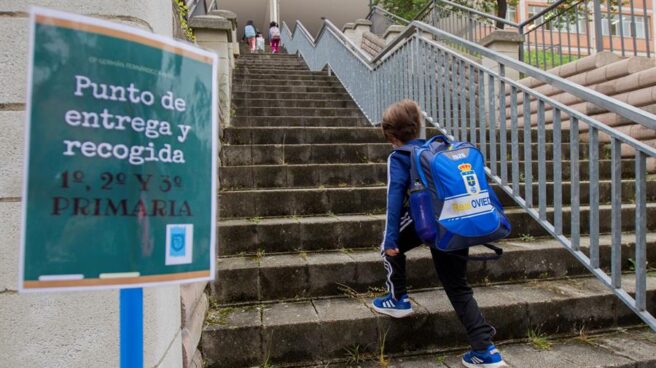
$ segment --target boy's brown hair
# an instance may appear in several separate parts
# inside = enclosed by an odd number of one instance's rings
[[[384,112],[381,125],[386,139],[389,141],[392,136],[403,143],[405,143],[418,137],[421,121],[421,114],[420,109],[417,103],[407,98],[389,106]]]

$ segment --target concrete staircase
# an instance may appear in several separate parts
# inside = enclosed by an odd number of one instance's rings
[[[200,344],[209,367],[307,365],[356,366],[354,356],[374,358],[438,352],[466,348],[466,337],[438,281],[426,247],[408,253],[408,281],[417,313],[401,321],[374,314],[368,306],[372,297],[382,293],[385,274],[378,252],[384,226],[386,161],[391,146],[385,143],[381,131],[370,125],[335,77],[309,70],[295,55],[242,54],[235,72],[233,101],[237,112],[232,127],[226,128],[221,156],[219,206],[220,210],[218,276],[212,288],[212,304]],[[638,318],[582,267],[557,241],[544,237],[546,232],[506,196],[497,190],[513,225],[513,237],[501,243],[506,253],[499,262],[470,262],[469,276],[484,315],[498,330],[496,342],[524,340],[529,332],[542,336],[571,336],[641,324]],[[608,162],[602,162],[600,175],[601,233],[609,233],[610,169]],[[648,182],[648,228],[656,231],[656,182]],[[630,166],[626,165],[623,189],[628,219],[634,192]],[[610,235],[600,236],[602,267],[609,266]],[[630,234],[624,234],[624,265],[628,270],[634,242]],[[588,211],[583,207],[581,215],[582,246],[587,247]],[[656,304],[656,277],[648,278],[650,311]],[[648,236],[650,264],[656,264],[656,232]],[[581,181],[587,181],[587,164],[581,161]],[[568,150],[569,131],[563,130],[563,150]],[[569,203],[569,183],[564,182],[565,206]],[[581,194],[582,207],[588,202],[584,185]],[[569,210],[564,207],[564,222],[569,224]],[[563,174],[569,173],[569,163],[563,162]],[[587,150],[581,149],[582,160],[587,160]],[[546,167],[552,167],[550,151]],[[561,367],[547,363],[540,367]],[[628,275],[624,285],[632,284]]]
[[[642,56],[637,56],[622,58],[610,52],[601,52],[550,70],[550,72],[606,95],[651,113],[656,113],[656,59]],[[656,131],[635,123],[592,103],[587,103],[578,98],[555,87],[532,78],[525,78],[520,82],[553,99],[587,115],[651,146],[656,148]],[[533,99],[530,106],[532,124],[537,125],[537,102]],[[523,123],[523,97],[518,95],[518,114],[520,127]],[[553,120],[553,113],[550,106],[546,106],[545,117],[548,129]],[[581,124],[581,141],[589,142],[588,125]],[[622,149],[622,157],[633,157],[636,152],[631,148],[625,145]],[[656,160],[649,158],[647,164],[649,172],[656,172]],[[601,133],[599,137],[601,143],[610,143],[610,137]],[[569,127],[568,117],[566,114],[562,116],[564,128]],[[510,117],[510,97],[508,93],[506,100],[507,112]],[[510,119],[506,123],[510,127]]]

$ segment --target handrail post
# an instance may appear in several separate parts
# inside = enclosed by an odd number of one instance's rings
[[[518,45],[519,49],[518,50],[518,59],[523,62],[525,62],[524,57],[524,41],[525,37],[523,32],[524,28],[523,24],[518,25],[518,33],[521,37],[521,40]]]
[[[596,47],[596,52],[602,52],[604,49],[603,43],[602,24],[601,6],[599,0],[593,0],[593,15],[594,31],[594,35]]]
[[[437,4],[437,0],[432,0],[433,3],[431,11],[431,24],[432,26],[436,26],[437,24],[436,14]]]

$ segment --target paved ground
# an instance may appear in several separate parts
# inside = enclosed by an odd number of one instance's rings
[[[500,347],[506,361],[510,367],[521,368],[585,368],[600,367],[643,368],[656,367],[656,333],[646,327],[637,329],[619,330],[606,334],[560,340],[547,340],[551,347],[539,349],[529,342],[509,344]],[[462,352],[450,352],[411,357],[402,357],[390,358],[386,366],[372,359],[361,363],[345,362],[339,362],[313,367],[352,367],[373,368],[377,367],[398,368],[461,368],[460,359]]]

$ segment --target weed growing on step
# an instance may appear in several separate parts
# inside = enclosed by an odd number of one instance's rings
[[[359,300],[364,303],[368,305],[370,299],[382,296],[387,293],[387,289],[384,287],[375,287],[369,286],[366,292],[361,293],[357,291],[351,287],[345,284],[337,283],[337,289],[345,296],[349,298]]]
[[[254,217],[252,217],[245,219],[248,221],[256,225],[261,223],[262,219],[262,217],[258,216]]]
[[[266,251],[265,250],[260,248],[261,249],[258,249],[255,255],[255,258],[259,260],[265,256],[266,255]]]
[[[299,251],[298,255],[306,261],[307,261],[308,257],[308,253],[305,251]]]
[[[328,217],[337,218],[337,217],[332,211],[328,211],[327,214]]]
[[[271,356],[271,345],[273,341],[273,331],[271,334],[264,353],[264,359],[261,365],[260,364],[260,368],[275,368],[275,366],[270,362]]]
[[[649,268],[649,263],[647,260],[645,263],[645,267],[647,272],[647,276],[652,277],[656,276],[656,268],[650,267]],[[632,258],[628,258],[629,265],[628,267],[629,271],[635,272],[636,270],[636,261]]]
[[[346,248],[342,247],[343,248],[339,248],[339,251],[344,254],[347,255],[352,254],[354,250]]]
[[[354,365],[358,365],[362,363],[367,359],[360,345],[356,345],[349,347],[344,348],[347,358],[346,363],[350,366]]]
[[[385,352],[385,348],[386,338],[389,331],[389,327],[383,334],[381,334],[379,329],[379,336],[378,357],[378,362],[381,368],[388,368],[390,363],[388,358],[386,357]]]
[[[521,234],[520,236],[520,240],[524,242],[530,243],[535,241],[535,237],[529,234]]]
[[[529,329],[527,336],[530,344],[535,348],[539,350],[548,350],[552,347],[552,343],[547,339],[546,335],[542,334],[538,329]]]
[[[441,364],[445,364],[446,359],[446,355],[441,355],[436,358],[436,363]]]
[[[578,336],[574,339],[580,342],[586,344],[593,345],[593,342],[592,342],[584,325],[582,325],[581,328],[576,328]]]
[[[387,294],[387,289],[384,287],[375,287],[369,286],[366,295],[370,298],[374,298],[383,296]]]
[[[349,286],[345,284],[340,283],[336,283],[338,291],[348,298],[360,300],[364,302],[364,298],[362,294],[358,293],[356,290]]]
[[[234,313],[234,308],[230,307],[224,307],[226,308],[221,308],[217,310],[212,311],[208,314],[207,321],[210,324],[217,324],[223,326],[227,324],[227,320],[230,315]]]

